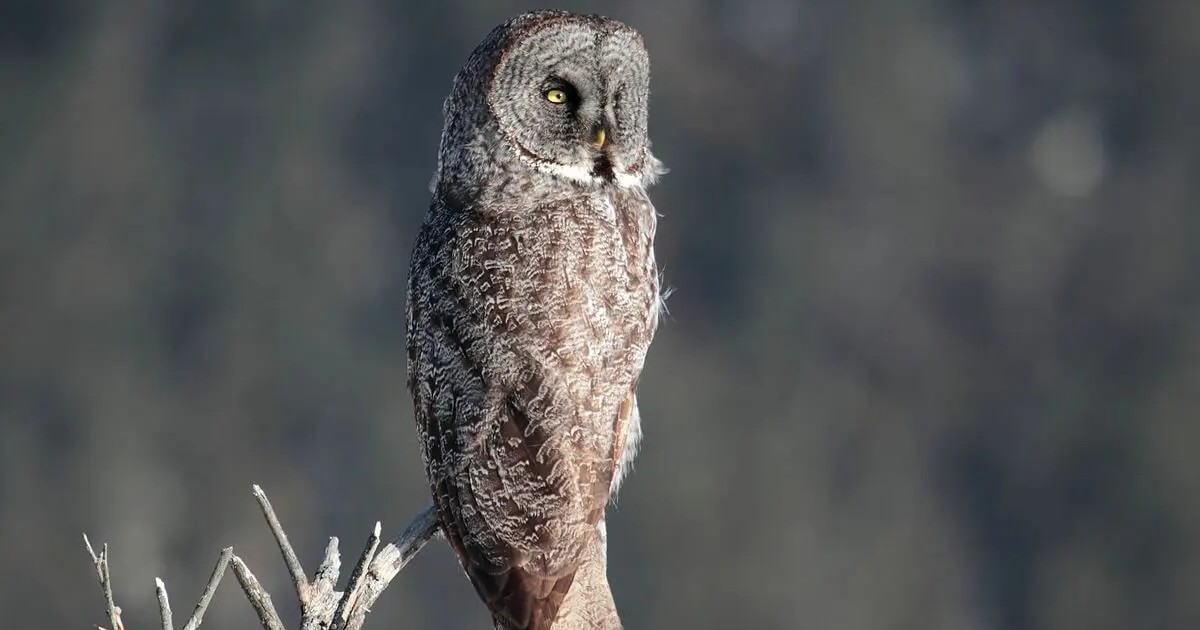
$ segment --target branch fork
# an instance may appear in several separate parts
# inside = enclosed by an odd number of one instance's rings
[[[331,537],[315,574],[309,579],[264,491],[254,484],[253,493],[274,536],[292,581],[301,610],[300,630],[359,630],[375,602],[394,577],[438,532],[436,515],[432,506],[422,511],[402,533],[380,549],[381,524],[377,521],[351,573],[344,590],[335,590],[341,565],[337,537]],[[220,554],[209,581],[183,630],[198,630],[205,612],[228,566],[232,565],[234,575],[265,630],[286,630],[270,597],[243,560],[228,546]],[[121,617],[121,608],[114,603],[107,544],[102,545],[100,553],[96,553],[88,537],[84,534],[85,545],[92,559],[104,597],[110,628],[99,626],[100,630],[125,630]],[[175,630],[166,586],[160,578],[155,578],[156,589],[162,630]]]

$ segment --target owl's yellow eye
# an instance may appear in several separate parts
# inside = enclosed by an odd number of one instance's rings
[[[550,103],[559,104],[565,103],[568,99],[568,95],[564,90],[558,89],[550,89],[545,92],[545,97]]]

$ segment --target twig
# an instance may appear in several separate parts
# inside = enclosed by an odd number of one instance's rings
[[[394,577],[439,531],[435,507],[430,506],[420,513],[398,537],[381,549],[369,565],[366,579],[360,595],[347,615],[346,630],[360,630],[370,609]]]
[[[223,549],[215,566],[208,583],[188,622],[184,627],[184,630],[197,630],[202,621],[207,608],[211,600],[233,554],[233,546]]]
[[[295,585],[302,612],[301,630],[360,630],[374,603],[395,576],[439,531],[436,514],[432,506],[423,510],[404,531],[380,549],[381,524],[377,522],[351,574],[344,593],[335,590],[341,563],[337,537],[331,537],[322,560],[310,583],[263,489],[254,484],[253,492],[272,531]],[[197,630],[228,566],[231,562],[235,576],[265,630],[285,630],[269,595],[242,559],[233,553],[233,547],[226,547],[221,553],[201,597],[183,630]],[[107,545],[97,554],[85,534],[84,540],[104,594],[106,607],[112,630],[124,630],[120,609],[113,600]],[[162,630],[174,630],[173,617],[165,584],[160,578],[155,578]]]
[[[308,601],[302,603],[302,611],[301,630],[323,630],[329,627],[332,613],[338,599],[337,594],[334,590],[340,569],[340,557],[337,537],[331,537],[326,549],[323,559],[310,585]]]
[[[174,630],[173,625],[172,613],[169,602],[165,584],[160,578],[156,577],[155,581],[160,613],[160,618],[162,625],[162,630]]]
[[[405,566],[424,546],[427,542],[440,533],[435,506],[430,505],[417,516],[410,524],[391,544],[397,548],[398,556],[393,562],[396,573]]]
[[[252,487],[253,493],[275,537],[295,587],[297,595],[302,605],[307,602],[309,587],[305,572],[280,523],[265,493],[260,486],[255,483]]]
[[[362,580],[365,569],[371,564],[380,541],[381,523],[377,521],[373,530],[367,541],[364,551],[353,569],[342,597],[339,602],[334,614],[331,627],[334,630],[341,630],[349,620],[345,615],[346,608],[348,604],[352,607],[360,595],[364,584]]]
[[[106,611],[113,630],[123,630],[123,625],[120,616],[120,608],[115,605],[112,590],[111,578],[108,561],[108,548],[107,543],[103,543],[101,552],[97,556],[85,532],[83,537],[86,547],[96,569],[99,582],[105,599]]]
[[[235,554],[231,557],[234,573],[250,603],[255,610],[265,630],[284,630],[284,627],[274,607],[270,596],[264,589],[242,559]]]
[[[338,578],[340,570],[340,564],[339,541],[337,537],[331,537],[327,545],[323,559],[316,572],[310,588],[313,599],[322,594],[332,592]]]

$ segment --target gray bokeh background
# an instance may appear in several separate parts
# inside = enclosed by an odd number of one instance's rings
[[[610,520],[611,580],[628,628],[1182,629],[1200,627],[1200,467],[1193,461],[1200,415],[1200,3],[1171,0],[820,2],[793,0],[669,0],[565,6],[624,19],[644,33],[654,64],[651,134],[671,173],[651,193],[662,213],[658,256],[675,291],[641,383],[646,446]],[[78,536],[111,542],[117,595],[130,630],[156,627],[153,576],[166,579],[179,617],[187,615],[221,547],[234,544],[281,603],[289,602],[287,576],[249,492],[251,482],[266,487],[310,571],[331,534],[355,553],[376,518],[395,533],[428,501],[405,384],[403,294],[410,248],[426,207],[445,95],[457,67],[494,23],[530,7],[516,3],[147,1],[3,3],[0,7],[0,559],[0,611],[11,628],[83,628],[104,622],[100,595]],[[368,628],[486,628],[486,617],[443,543],[434,543],[400,574],[368,623]],[[218,594],[205,628],[254,628],[255,618],[231,578]]]

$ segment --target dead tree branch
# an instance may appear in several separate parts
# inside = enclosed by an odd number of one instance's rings
[[[259,486],[253,485],[253,493],[278,546],[294,586],[302,617],[299,626],[300,630],[360,630],[373,605],[394,577],[438,531],[436,515],[431,506],[416,516],[412,523],[391,542],[379,549],[381,524],[377,522],[351,573],[344,591],[335,590],[341,565],[337,538],[331,536],[321,563],[310,582],[268,498]],[[198,630],[208,606],[228,566],[232,563],[235,576],[265,630],[286,630],[270,596],[243,560],[229,547],[223,550],[201,597],[183,630]],[[93,562],[103,593],[111,630],[125,630],[121,618],[121,609],[114,604],[106,543],[97,555],[85,533],[84,541]],[[155,578],[162,630],[174,630],[172,614],[166,587],[161,579]]]
[[[362,592],[344,617],[346,630],[360,630],[371,608],[393,578],[439,531],[435,509],[431,505],[417,516],[403,532],[380,550],[370,564],[362,588]]]
[[[307,581],[305,572],[278,519],[264,491],[255,483],[252,487],[252,491],[275,538],[286,566],[294,584],[297,596],[300,602],[305,602],[308,598],[309,585]]]
[[[220,581],[223,577],[226,569],[233,555],[233,547],[226,547],[221,553],[208,583],[188,622],[183,630],[197,630]]]
[[[124,630],[120,616],[122,611],[115,604],[113,596],[110,571],[108,561],[108,547],[106,543],[102,545],[100,555],[96,554],[86,534],[83,537],[85,545],[94,565],[105,601],[106,611],[112,630]],[[106,630],[102,626],[100,630]]]
[[[336,624],[331,630],[340,630],[345,627],[347,620],[344,613],[348,604],[352,606],[360,597],[364,583],[362,579],[364,571],[373,559],[380,540],[381,523],[377,521],[372,533],[369,537],[364,551],[353,569],[346,587],[339,602],[333,618]]]
[[[173,623],[172,614],[167,593],[164,582],[159,578],[155,577],[156,591],[160,612],[160,617],[162,624],[162,630],[174,630]]]

